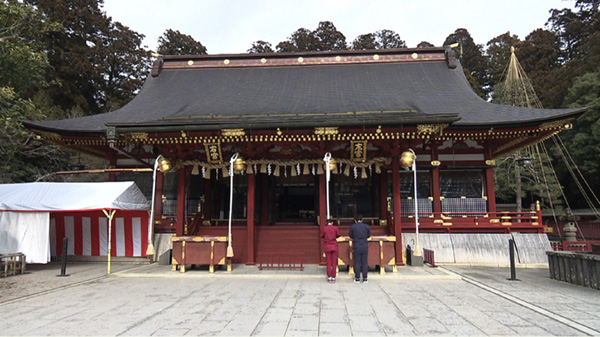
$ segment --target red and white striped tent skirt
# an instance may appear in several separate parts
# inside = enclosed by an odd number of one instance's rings
[[[68,237],[67,255],[88,256],[108,256],[108,228],[109,218],[100,210],[98,211],[72,212],[50,212],[50,244],[51,256],[61,256],[63,252],[63,239]],[[148,244],[148,223],[149,215],[147,211],[117,210],[112,220],[111,241],[111,256],[136,257],[145,257]]]

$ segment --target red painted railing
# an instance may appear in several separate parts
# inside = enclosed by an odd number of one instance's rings
[[[454,232],[464,233],[469,232],[486,232],[509,233],[512,231],[535,233],[544,233],[546,226],[541,223],[541,212],[537,211],[526,211],[524,212],[455,212],[457,213],[443,212],[419,213],[419,230],[425,232],[443,232],[447,233]],[[414,231],[415,227],[414,213],[404,213],[402,218],[402,230],[408,232]]]

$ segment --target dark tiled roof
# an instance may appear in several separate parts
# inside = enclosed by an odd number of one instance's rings
[[[104,132],[106,125],[140,130],[183,129],[213,130],[223,128],[241,127],[252,129],[283,126],[288,127],[391,125],[422,123],[449,123],[457,127],[471,127],[497,125],[536,123],[582,113],[585,109],[530,109],[494,104],[484,101],[472,91],[460,65],[452,70],[444,59],[404,62],[383,62],[307,65],[231,67],[168,68],[168,57],[160,74],[155,77],[150,76],[137,97],[117,111],[88,117],[35,123],[25,122],[30,128],[62,132]]]

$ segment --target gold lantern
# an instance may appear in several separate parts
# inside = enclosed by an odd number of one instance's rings
[[[235,159],[233,165],[234,171],[239,172],[246,170],[247,164],[246,166],[246,162],[241,156],[237,156],[239,157]]]
[[[333,172],[334,171],[335,171],[337,167],[337,163],[334,158],[331,158],[329,161],[329,170]]]
[[[411,151],[406,151],[401,154],[400,163],[402,167],[412,167],[413,164],[415,159],[415,154]]]
[[[158,159],[158,166],[157,168],[160,172],[165,173],[170,172],[173,167],[171,161],[165,158],[161,155]]]

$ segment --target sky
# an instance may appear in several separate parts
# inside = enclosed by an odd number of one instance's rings
[[[544,28],[550,9],[574,8],[574,0],[299,0],[292,1],[288,0],[104,0],[104,10],[108,16],[135,31],[145,35],[144,44],[148,49],[156,50],[158,38],[168,29],[177,30],[194,38],[206,47],[209,54],[229,54],[246,53],[255,41],[261,40],[271,43],[273,50],[279,42],[284,41],[294,32],[300,28],[315,30],[321,21],[331,21],[340,32],[344,34],[349,44],[360,35],[387,29],[396,32],[410,49],[424,40],[438,46],[442,45],[446,37],[459,28],[467,29],[476,43],[484,45],[494,37],[509,32],[523,39],[536,28]]]

